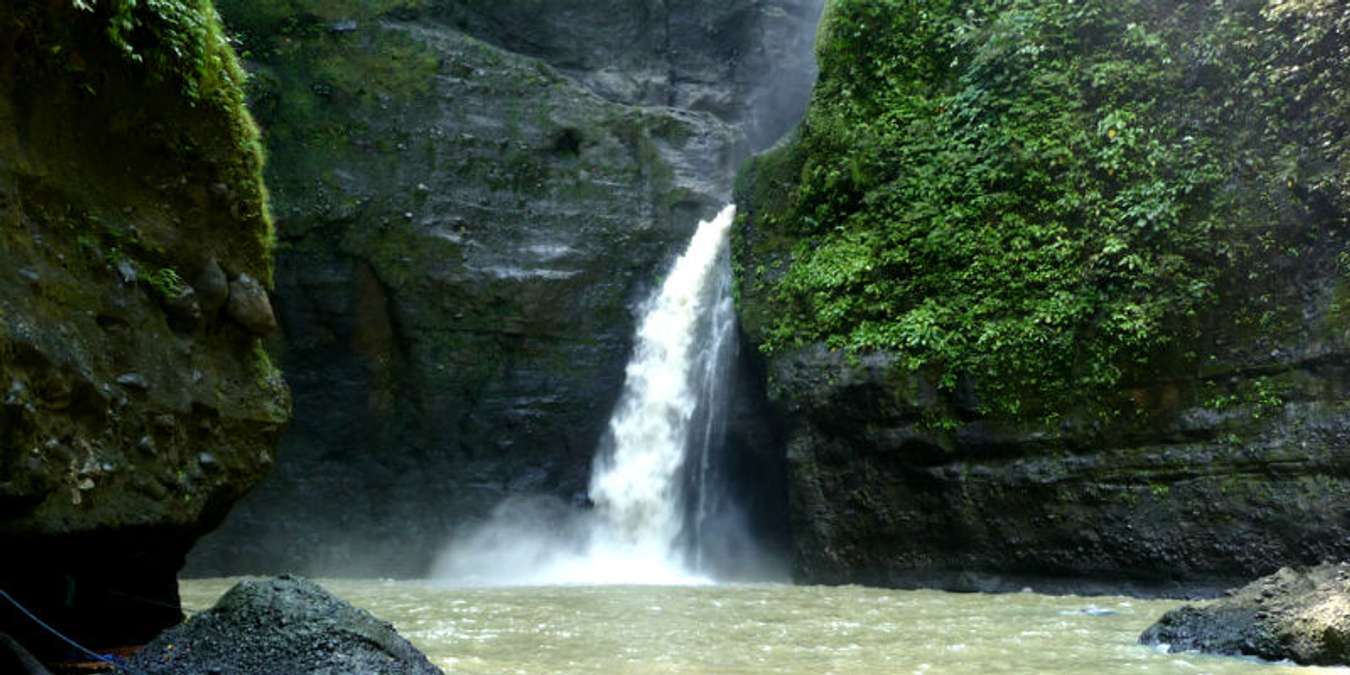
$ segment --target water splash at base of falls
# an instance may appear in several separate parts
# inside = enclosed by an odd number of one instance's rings
[[[723,433],[727,369],[735,343],[727,242],[736,208],[728,206],[712,220],[700,224],[687,248],[644,308],[621,397],[610,422],[608,434],[595,460],[589,494],[595,508],[579,514],[555,498],[516,498],[501,504],[486,525],[452,543],[437,564],[432,576],[456,582],[495,585],[583,584],[705,584],[711,580],[699,573],[701,527],[717,496],[710,455]]]

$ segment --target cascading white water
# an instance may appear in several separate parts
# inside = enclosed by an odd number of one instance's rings
[[[699,358],[701,373],[699,404],[702,414],[697,427],[690,436],[690,453],[698,458],[698,467],[690,482],[695,507],[690,513],[692,530],[692,545],[695,569],[703,570],[705,563],[705,526],[721,505],[721,481],[714,468],[714,455],[725,436],[730,390],[730,370],[736,351],[735,335],[737,327],[730,266],[729,260],[719,265],[714,290],[715,305],[710,313],[709,337]]]
[[[697,533],[709,509],[710,448],[723,428],[718,408],[735,328],[726,240],[736,209],[729,205],[710,221],[701,222],[684,254],[676,261],[665,281],[645,306],[621,397],[610,422],[608,439],[596,458],[589,494],[595,508],[581,523],[547,525],[547,509],[507,504],[488,525],[464,541],[453,543],[438,565],[436,576],[464,582],[495,584],[634,583],[674,584],[707,582],[691,567],[686,544],[691,543],[697,568]],[[694,509],[685,503],[685,479],[692,470]],[[691,455],[699,466],[685,467]]]
[[[645,558],[666,561],[668,566],[683,565],[678,545],[685,523],[681,472],[691,451],[697,452],[705,474],[707,458],[703,457],[711,428],[697,429],[693,423],[700,400],[708,389],[716,386],[718,362],[731,318],[725,280],[727,234],[736,210],[730,205],[711,221],[704,222],[648,307],[638,331],[634,354],[628,366],[624,393],[610,424],[614,450],[599,456],[589,492],[610,538]]]

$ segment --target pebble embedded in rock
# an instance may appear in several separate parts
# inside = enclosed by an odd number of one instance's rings
[[[138,273],[136,267],[128,260],[123,259],[117,263],[116,270],[121,280],[125,284],[131,284],[138,280]]]
[[[207,452],[203,452],[198,455],[198,462],[204,469],[211,470],[215,470],[220,468],[218,460],[212,453]]]
[[[145,378],[138,373],[125,373],[116,378],[117,383],[125,387],[143,390],[147,390],[149,385]]]
[[[253,334],[264,337],[276,332],[278,327],[270,300],[265,289],[261,283],[246,274],[242,274],[229,285],[229,296],[226,309],[230,317]]]

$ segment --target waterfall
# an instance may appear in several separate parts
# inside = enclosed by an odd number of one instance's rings
[[[682,474],[690,457],[697,461],[694,499],[701,504],[693,516],[695,530],[705,515],[709,453],[721,415],[713,408],[720,378],[725,372],[722,361],[734,322],[730,299],[726,240],[735,211],[730,205],[711,221],[702,222],[686,250],[647,307],[639,327],[634,354],[628,366],[624,392],[610,424],[612,451],[599,453],[589,494],[613,543],[632,547],[637,553],[674,564],[681,556],[680,543],[686,520]]]
[[[690,456],[698,459],[698,470],[692,473],[689,488],[695,507],[690,515],[692,527],[691,545],[694,557],[694,569],[705,569],[705,524],[717,513],[721,503],[722,478],[716,473],[714,461],[726,436],[727,409],[730,404],[730,373],[737,346],[735,338],[737,326],[734,303],[731,292],[732,280],[728,254],[723,253],[723,262],[719,264],[714,292],[715,303],[710,316],[709,337],[699,358],[701,383],[699,398],[699,422],[690,438]]]
[[[453,543],[437,566],[437,576],[464,582],[496,584],[614,583],[700,583],[702,525],[718,502],[713,456],[724,434],[728,366],[734,353],[734,321],[727,240],[736,209],[729,205],[712,220],[701,222],[683,255],[678,258],[661,285],[644,306],[622,393],[609,424],[607,436],[595,458],[589,495],[595,509],[576,522],[559,522],[548,506],[514,503],[503,505],[489,524],[464,540]]]

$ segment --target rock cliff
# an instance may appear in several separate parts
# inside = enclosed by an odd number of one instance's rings
[[[176,575],[194,539],[220,522],[229,506],[271,467],[273,449],[289,415],[288,391],[259,345],[271,310],[263,284],[271,278],[271,234],[257,132],[243,104],[243,77],[209,2],[161,3],[155,6],[60,3],[7,3],[0,12],[0,426],[0,587],[73,637],[97,646],[135,644],[180,619]],[[0,629],[41,651],[52,646],[7,605],[0,609]]]
[[[1350,14],[1328,2],[1158,3],[969,3],[968,10],[902,11],[886,0],[838,0],[827,11],[820,83],[799,136],[747,165],[737,189],[743,213],[734,244],[740,307],[751,341],[763,348],[768,393],[784,421],[796,577],[807,582],[935,585],[972,590],[1060,589],[1187,593],[1252,578],[1286,565],[1350,557],[1350,342],[1346,114],[1350,88],[1344,65]]]
[[[807,0],[666,3],[660,0],[345,3],[225,0],[221,12],[245,45],[253,77],[252,102],[271,155],[268,172],[279,230],[277,292],[283,338],[273,346],[296,394],[296,415],[274,472],[193,555],[191,570],[200,575],[291,570],[314,574],[421,575],[450,533],[475,523],[508,494],[543,493],[584,501],[592,454],[621,386],[637,307],[701,218],[711,216],[728,197],[734,168],[745,153],[781,133],[803,109],[811,78],[809,45],[821,3]]]

